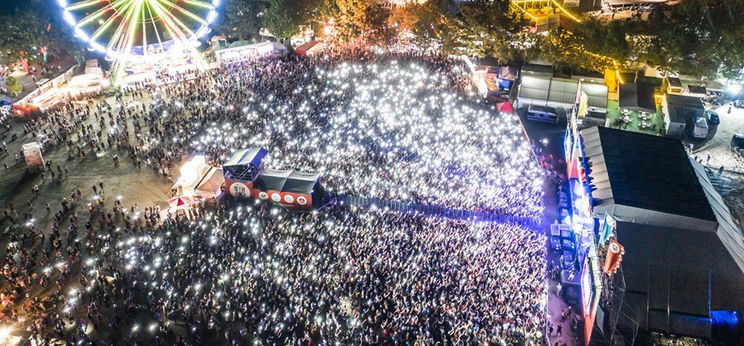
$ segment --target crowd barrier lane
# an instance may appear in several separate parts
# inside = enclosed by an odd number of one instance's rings
[[[540,221],[533,218],[503,214],[492,212],[449,208],[435,205],[407,202],[349,195],[336,196],[336,202],[343,206],[355,206],[364,209],[385,209],[404,213],[419,214],[429,216],[468,220],[495,222],[506,222],[519,224],[533,228],[540,225]]]

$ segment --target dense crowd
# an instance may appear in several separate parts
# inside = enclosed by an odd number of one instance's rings
[[[521,225],[448,219],[440,217],[336,206],[306,214],[292,214],[265,204],[224,201],[214,210],[199,208],[161,219],[160,208],[122,207],[120,200],[106,205],[104,187],[101,183],[86,211],[80,208],[87,200],[79,189],[63,200],[48,233],[35,229],[33,215],[24,212],[26,226],[12,236],[0,275],[9,284],[0,291],[3,318],[23,324],[33,338],[87,344],[99,340],[117,344],[206,344],[292,344],[333,343],[348,344],[435,342],[512,344],[541,343],[547,294],[544,285],[545,237]],[[133,88],[112,98],[97,97],[69,103],[24,126],[25,131],[53,146],[66,147],[70,161],[110,150],[166,175],[187,155],[204,152],[215,165],[225,161],[234,149],[259,145],[270,150],[267,166],[322,172],[324,186],[334,193],[407,201],[539,219],[541,212],[541,175],[514,115],[497,113],[493,107],[467,97],[465,75],[457,63],[441,57],[349,51],[311,59],[283,58],[259,60],[186,76],[170,83]],[[58,163],[46,163],[53,179],[68,174]],[[4,208],[6,218],[19,219],[13,206]]]

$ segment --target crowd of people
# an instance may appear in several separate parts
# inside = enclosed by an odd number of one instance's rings
[[[76,345],[100,341],[117,344],[246,344],[376,343],[541,344],[545,321],[545,236],[519,224],[470,221],[337,205],[307,214],[292,214],[264,203],[223,200],[214,211],[199,207],[182,214],[163,216],[158,208],[123,207],[118,200],[105,206],[103,184],[92,189],[96,200],[80,211],[81,191],[74,192],[54,214],[51,233],[36,229],[30,212],[25,215],[26,225],[13,234],[0,273],[7,285],[0,288],[3,318],[23,325],[32,340],[63,340]],[[351,50],[305,60],[294,57],[256,60],[196,73],[170,83],[133,88],[113,97],[97,97],[70,102],[25,125],[24,131],[48,142],[49,147],[66,149],[71,161],[108,150],[117,165],[121,153],[138,167],[144,164],[167,176],[177,163],[194,153],[203,153],[217,166],[239,148],[261,146],[272,152],[265,161],[268,168],[291,168],[322,173],[324,187],[333,193],[405,201],[539,219],[542,212],[542,175],[514,114],[502,114],[467,94],[467,76],[456,61],[436,56],[407,53],[384,54]],[[68,174],[65,164],[49,163],[47,171]]]

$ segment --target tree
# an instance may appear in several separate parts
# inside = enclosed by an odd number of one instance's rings
[[[261,28],[261,20],[260,15],[268,6],[268,2],[263,0],[229,0],[225,5],[222,12],[223,13],[221,22],[217,27],[217,32],[223,35],[248,40],[258,35]]]
[[[2,49],[0,56],[0,63],[6,64],[11,64],[23,59],[33,60],[38,57],[38,47],[46,46],[49,42],[48,36],[45,30],[47,23],[33,12],[28,10],[24,10],[17,15],[6,15],[0,17],[0,46]]]
[[[23,3],[25,6],[0,16],[0,64],[11,64],[21,60],[37,60],[43,57],[44,46],[48,55],[60,57],[66,53],[71,54],[82,54],[83,48],[81,42],[72,36],[72,30],[62,20],[59,11],[52,11],[56,8],[41,0],[33,0]]]
[[[438,30],[442,39],[443,48],[449,53],[481,57],[494,57],[502,61],[522,60],[528,46],[523,44],[523,40],[529,40],[529,34],[524,32],[524,23],[521,14],[511,10],[509,1],[480,1],[476,2],[461,3],[459,13],[445,12],[440,21],[443,27]],[[446,8],[446,4],[437,6],[440,10]]]
[[[648,49],[639,56],[640,61],[665,71],[698,76],[716,77],[720,75],[728,78],[739,77],[739,72],[744,64],[744,53],[740,48],[744,42],[744,23],[733,19],[744,17],[744,6],[740,2],[736,4],[727,1],[719,2],[710,2],[702,0],[688,0],[664,10],[658,9],[651,13],[648,21],[637,23],[632,33],[645,35],[649,37]]]
[[[268,7],[262,17],[262,24],[271,34],[279,38],[289,38],[299,32],[300,26],[309,22],[313,13],[319,4],[319,0],[267,0]]]
[[[340,37],[345,38],[365,33],[372,17],[372,11],[375,6],[370,1],[364,0],[324,0],[319,8],[319,13],[324,20],[333,18],[334,23],[334,27]]]
[[[6,78],[6,86],[7,90],[15,96],[19,94],[23,91],[23,87],[20,81],[14,77],[10,76]]]
[[[424,11],[424,5],[418,4],[413,4],[406,6],[397,6],[392,9],[388,18],[387,21],[388,26],[398,28],[399,30],[414,31],[416,26],[419,22]]]

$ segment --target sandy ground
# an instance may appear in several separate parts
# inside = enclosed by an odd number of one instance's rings
[[[103,182],[107,200],[111,201],[121,195],[122,205],[126,207],[137,205],[142,208],[159,204],[163,210],[167,205],[171,183],[168,178],[158,174],[146,165],[139,170],[135,167],[124,152],[119,153],[119,166],[115,167],[112,157],[114,153],[112,149],[93,155],[88,155],[83,159],[75,158],[68,161],[66,145],[62,144],[46,149],[43,153],[45,161],[51,161],[54,168],[58,165],[68,168],[69,174],[60,180],[58,176],[53,180],[49,171],[44,172],[44,181],[38,170],[28,168],[25,163],[16,161],[14,156],[21,151],[22,144],[32,142],[31,134],[23,134],[23,121],[11,120],[13,127],[9,133],[0,135],[9,147],[9,154],[0,154],[0,160],[9,166],[6,171],[0,164],[1,175],[0,186],[0,208],[12,204],[19,213],[27,211],[28,202],[32,200],[33,214],[40,229],[44,229],[48,216],[52,215],[61,208],[62,199],[78,189],[92,200],[94,195],[92,185]],[[0,225],[4,231],[9,225],[9,220],[4,220],[5,216],[0,213]],[[32,199],[32,188],[35,184],[39,186],[39,197]],[[51,215],[48,215],[45,206],[47,202],[51,205]],[[14,132],[18,138],[14,141],[9,140]],[[88,121],[95,120],[93,116]],[[108,101],[113,103],[113,98]]]

